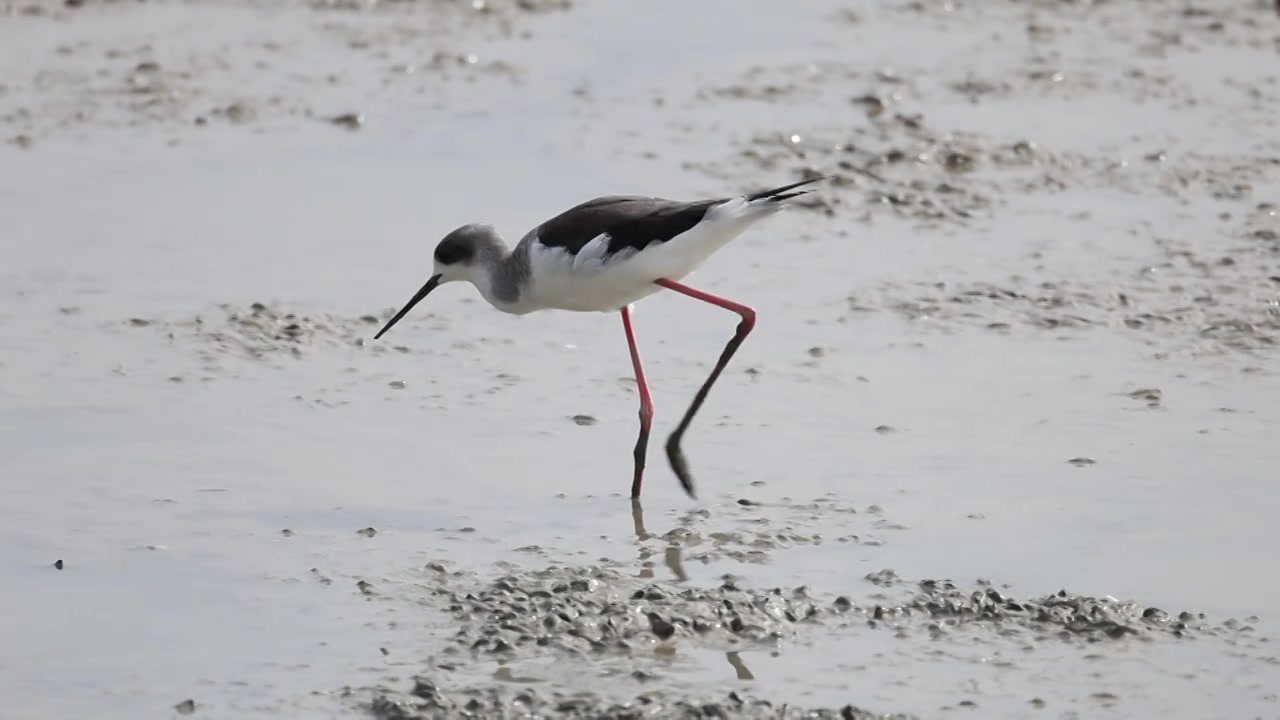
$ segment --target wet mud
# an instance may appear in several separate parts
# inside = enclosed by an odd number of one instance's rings
[[[324,348],[343,347],[365,347],[368,338],[387,317],[368,315],[352,318],[313,314],[256,302],[243,307],[223,304],[214,312],[197,315],[190,319],[173,322],[143,318],[130,318],[122,323],[122,327],[143,329],[160,334],[174,345],[183,348],[194,348],[202,359],[212,362],[223,356],[262,360],[278,357],[300,358]],[[410,351],[406,346],[377,345],[369,348],[371,354]]]
[[[806,587],[755,589],[728,578],[717,587],[702,588],[647,581],[602,567],[553,566],[533,571],[517,571],[482,583],[471,573],[434,561],[425,567],[416,594],[420,605],[450,614],[459,628],[441,653],[424,661],[430,671],[414,678],[406,689],[374,688],[365,708],[377,718],[546,716],[627,718],[651,716],[700,718],[725,717],[908,718],[912,714],[871,712],[858,703],[826,708],[800,708],[735,692],[723,694],[654,687],[672,672],[671,659],[696,647],[723,653],[740,680],[754,678],[741,654],[802,652],[806,639],[821,633],[828,641],[856,644],[864,633],[885,633],[904,643],[918,637],[932,642],[995,642],[1012,647],[1061,642],[1085,655],[1119,644],[1199,641],[1217,643],[1222,651],[1265,650],[1268,639],[1257,635],[1254,618],[1218,621],[1190,611],[1171,612],[1133,602],[1077,595],[1064,590],[1043,597],[1015,598],[987,581],[965,589],[948,580],[906,581],[890,569],[867,574],[866,581],[879,590],[856,599]],[[473,685],[475,663],[497,664],[498,686]],[[611,687],[599,690],[594,675],[607,666]]]
[[[1142,248],[1132,262],[1107,273],[1055,269],[1051,257],[1033,253],[1010,275],[949,281],[903,279],[859,288],[848,297],[853,313],[893,312],[926,331],[972,326],[998,332],[1099,330],[1119,333],[1155,348],[1154,358],[1180,353],[1215,354],[1268,350],[1280,341],[1280,244],[1275,188],[1280,185],[1280,145],[1275,140],[1275,119],[1259,110],[1280,100],[1274,75],[1256,77],[1228,61],[1239,50],[1275,50],[1272,8],[1245,2],[1156,13],[1135,27],[1135,8],[1109,3],[1046,2],[1029,4],[1021,16],[1010,2],[973,6],[900,3],[891,10],[957,32],[974,32],[1003,49],[1022,38],[1031,50],[1026,62],[1008,62],[1004,74],[964,67],[923,66],[907,57],[878,69],[851,63],[794,63],[752,66],[738,82],[698,90],[697,98],[731,112],[759,105],[811,104],[862,116],[856,123],[797,120],[781,128],[745,132],[732,156],[691,165],[723,180],[747,173],[805,177],[829,174],[831,190],[804,203],[811,211],[858,221],[870,228],[892,219],[952,236],[1018,217],[1018,207],[1046,195],[1070,205],[1077,194],[1099,204],[1160,201],[1182,228],[1152,216],[1134,220],[1127,230]],[[1082,133],[1108,136],[1085,147],[1065,124],[1034,135],[1002,115],[1019,102],[1042,102],[1092,127]],[[1204,142],[1171,121],[1180,112],[1202,115],[1224,130]],[[1220,86],[1198,84],[1179,59],[1198,55],[1225,75]],[[1063,220],[1083,234],[1102,217],[1083,208]],[[1108,44],[1106,61],[1083,58],[1081,37]],[[1098,132],[1086,115],[1107,112],[1104,97],[1116,115],[1116,126]],[[847,18],[852,37],[883,22],[854,13]],[[1168,114],[1129,126],[1127,119],[1145,117],[1152,106],[1169,107]],[[1209,251],[1201,240],[1206,233],[1223,238]],[[845,225],[837,234],[867,233]]]
[[[0,666],[31,669],[0,677],[15,717],[189,717],[568,718],[1264,717],[1280,704],[1280,665],[1272,643],[1280,595],[1265,547],[1280,502],[1273,481],[1280,329],[1280,19],[1272,2],[824,2],[745,9],[726,0],[622,7],[603,0],[316,0],[298,4],[62,2],[0,1],[0,211],[13,227],[0,272],[0,411],[12,429],[0,442],[15,478],[0,556],[24,591],[1,622]],[[370,339],[429,268],[434,238],[461,221],[495,222],[512,241],[555,208],[607,191],[701,197],[820,176],[828,180],[767,231],[729,247],[698,282],[760,306],[762,322],[688,442],[711,493],[691,508],[652,451],[643,513],[624,498],[637,402],[615,317],[496,318],[476,297],[443,289],[383,342]],[[662,422],[670,422],[730,329],[659,296],[636,311]]]

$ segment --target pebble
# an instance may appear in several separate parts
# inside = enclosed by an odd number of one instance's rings
[[[670,638],[675,634],[676,630],[675,626],[661,617],[656,613],[650,612],[646,614],[653,634],[661,640],[666,640]]]
[[[357,113],[344,113],[329,118],[329,121],[334,124],[352,130],[357,130],[363,127],[365,120],[363,114]]]
[[[1147,402],[1149,406],[1154,407],[1159,405],[1162,399],[1162,391],[1157,388],[1142,388],[1128,393],[1129,397]]]

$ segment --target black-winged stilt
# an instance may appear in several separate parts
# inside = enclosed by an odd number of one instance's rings
[[[552,309],[585,312],[620,312],[630,352],[640,399],[640,430],[634,450],[634,476],[630,497],[639,498],[654,408],[632,325],[631,304],[664,288],[730,310],[741,317],[735,333],[665,445],[669,462],[686,493],[695,498],[694,483],[679,443],[721,372],[754,326],[756,315],[751,307],[679,283],[720,248],[755,223],[783,209],[786,200],[810,191],[795,189],[823,178],[819,177],[748,195],[686,202],[639,196],[604,196],[584,202],[530,230],[512,250],[492,226],[468,223],[447,234],[434,251],[434,270],[425,284],[375,336],[377,340],[437,286],[461,280],[473,284],[487,302],[500,311],[516,314]]]

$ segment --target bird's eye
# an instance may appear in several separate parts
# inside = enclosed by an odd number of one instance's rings
[[[435,258],[439,263],[446,265],[452,265],[464,262],[467,260],[470,253],[468,248],[458,243],[443,243],[436,249]]]

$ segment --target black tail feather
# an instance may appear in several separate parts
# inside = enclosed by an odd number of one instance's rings
[[[766,199],[774,201],[781,201],[810,192],[810,190],[803,190],[798,192],[788,193],[787,191],[825,179],[825,176],[818,176],[794,183],[749,195],[746,198],[749,202]]]

